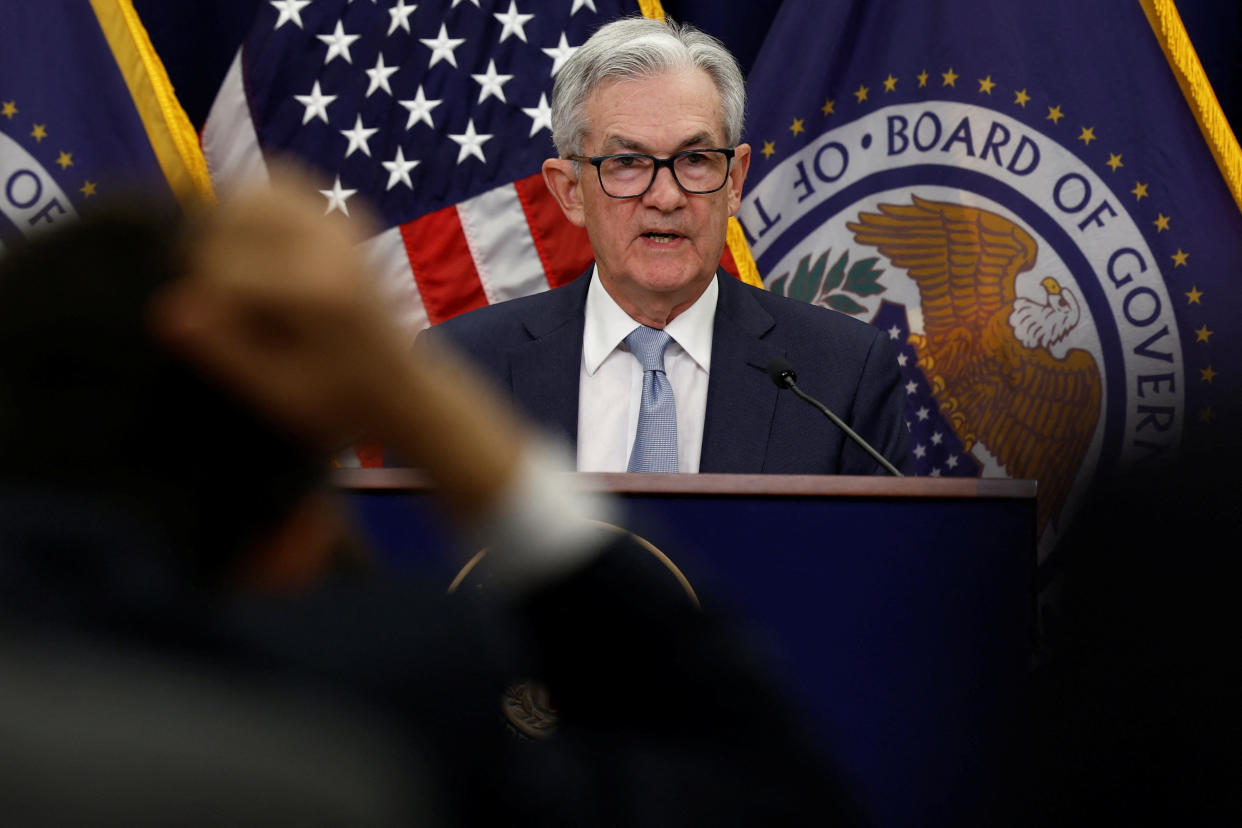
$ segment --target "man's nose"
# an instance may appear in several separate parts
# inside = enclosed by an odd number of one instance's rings
[[[684,203],[686,195],[675,178],[671,167],[657,169],[655,177],[650,187],[644,195],[644,202],[649,205],[665,211],[673,209]]]

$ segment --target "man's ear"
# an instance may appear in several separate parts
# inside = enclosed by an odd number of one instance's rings
[[[729,197],[729,215],[736,215],[740,207],[742,189],[751,159],[751,149],[749,144],[743,143],[735,146],[735,154],[730,170],[728,187]]]
[[[542,171],[546,185],[570,222],[579,227],[585,227],[585,214],[579,177],[574,170],[575,162],[566,159],[550,158],[543,162]]]

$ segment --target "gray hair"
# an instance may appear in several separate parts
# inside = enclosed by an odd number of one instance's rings
[[[701,69],[709,75],[719,92],[721,115],[727,146],[733,146],[740,142],[745,112],[745,85],[737,61],[719,40],[690,25],[636,17],[631,17],[608,23],[595,32],[565,63],[556,78],[551,100],[553,141],[560,156],[579,155],[587,128],[586,104],[590,95],[606,81],[617,79],[639,79],[678,69]]]

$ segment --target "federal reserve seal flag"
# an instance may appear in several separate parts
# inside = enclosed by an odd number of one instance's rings
[[[1171,457],[1190,442],[1210,445],[1218,431],[1238,425],[1233,359],[1240,349],[1238,310],[1242,257],[1242,154],[1211,93],[1171,2],[999,4],[970,0],[872,3],[785,0],[751,74],[747,138],[756,152],[739,220],[768,289],[868,320],[892,337],[906,384],[908,419],[918,474],[1035,478],[1040,484],[1038,523],[1041,556],[1048,556],[1096,477]]]
[[[180,106],[163,67],[130,0],[42,0],[37,3],[0,4],[0,255],[12,241],[76,218],[79,212],[99,200],[127,193],[189,204],[212,199],[212,189],[196,133]]]

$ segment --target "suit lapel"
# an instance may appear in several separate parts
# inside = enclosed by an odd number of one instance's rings
[[[766,366],[773,357],[783,355],[783,351],[763,339],[776,322],[749,294],[749,289],[728,274],[722,272],[717,276],[720,289],[714,326],[712,355],[700,465],[700,472],[759,473],[763,471],[764,460],[779,391],[766,373]]]
[[[513,350],[510,360],[512,387],[516,398],[522,400],[533,418],[553,430],[558,429],[576,446],[580,372],[585,316],[585,299],[590,280],[589,272],[568,285],[548,293],[548,302],[536,303],[523,317],[522,321],[531,340]]]

